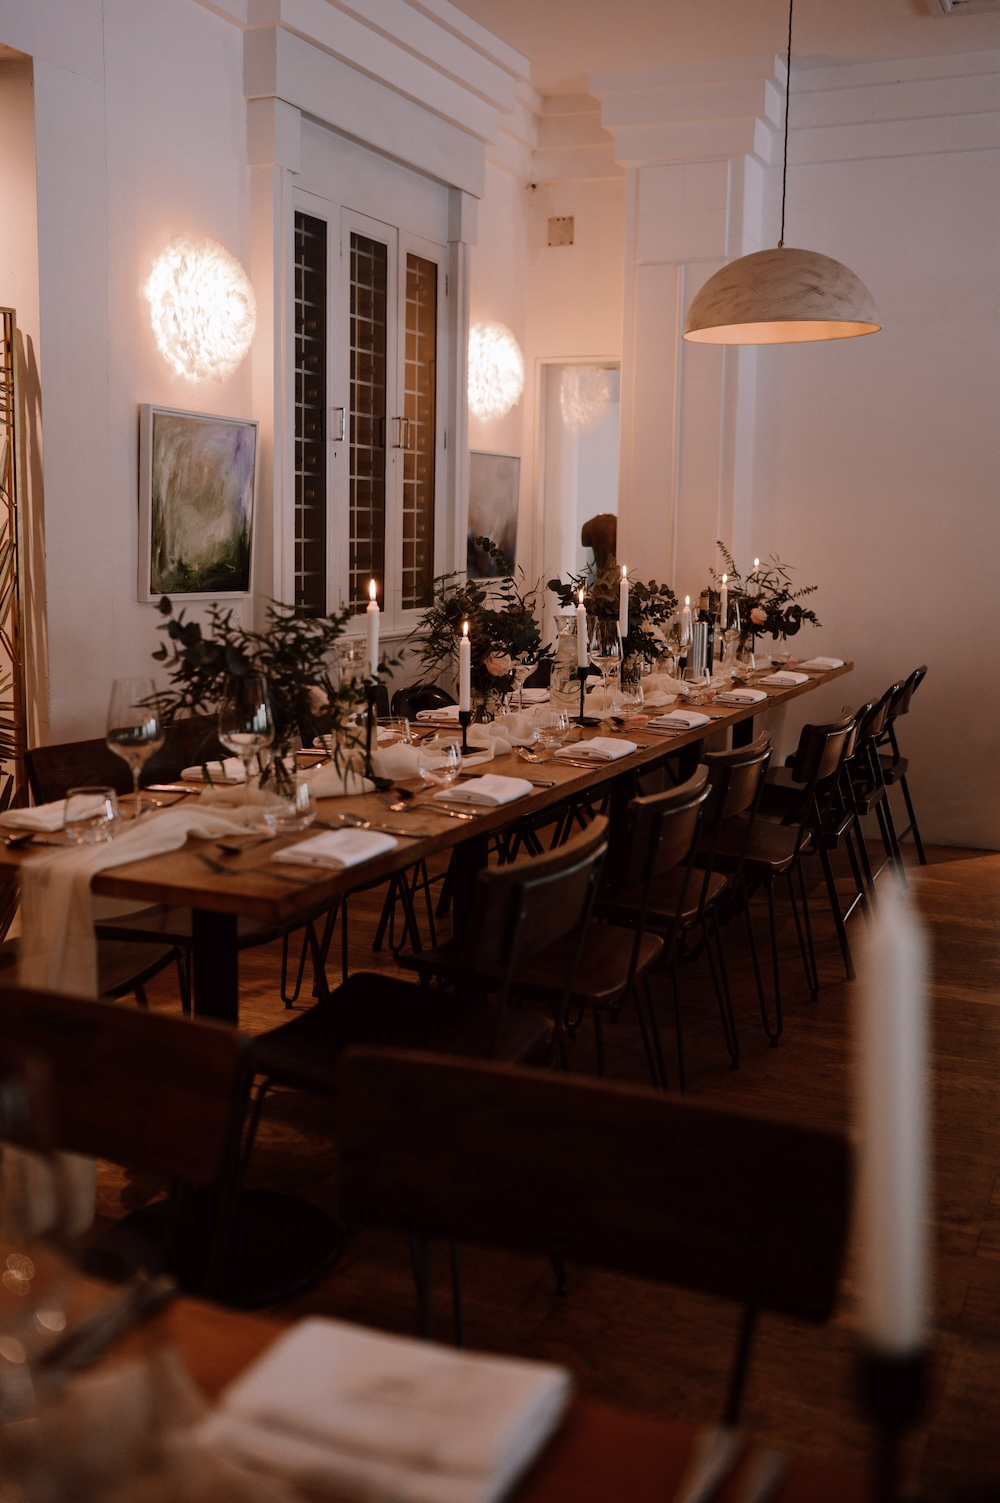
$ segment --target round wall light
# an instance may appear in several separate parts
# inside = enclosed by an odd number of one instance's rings
[[[583,432],[597,427],[607,413],[611,400],[611,382],[608,370],[600,367],[569,365],[563,371],[560,383],[560,409],[564,427],[571,432]]]
[[[208,238],[198,242],[176,237],[157,257],[145,289],[156,344],[167,363],[180,375],[192,381],[220,381],[234,373],[250,349],[256,322],[256,302],[253,289],[243,267],[221,244]]]
[[[498,323],[478,322],[470,329],[469,344],[468,400],[471,412],[482,420],[504,416],[520,399],[524,384],[524,363],[522,353],[515,337],[507,327]]]

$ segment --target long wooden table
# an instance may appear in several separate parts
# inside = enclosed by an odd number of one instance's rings
[[[629,1413],[591,1399],[574,1398],[565,1421],[536,1464],[511,1495],[511,1503],[609,1503],[612,1499],[633,1503],[669,1503],[686,1468],[696,1431],[692,1425]],[[213,1399],[286,1328],[276,1322],[181,1298],[117,1347],[122,1354],[146,1351],[167,1340],[177,1346],[195,1380]],[[868,1485],[860,1474],[829,1462],[796,1457],[786,1480],[769,1503],[859,1503],[868,1496]],[[717,1496],[717,1503],[738,1503],[746,1469],[744,1462]]]
[[[489,836],[524,815],[533,815],[615,780],[626,780],[686,748],[693,758],[705,736],[730,727],[744,737],[758,714],[797,698],[851,671],[853,664],[847,662],[841,669],[811,672],[807,684],[767,690],[768,704],[748,707],[699,706],[711,718],[711,726],[664,737],[641,729],[626,733],[640,748],[624,759],[587,768],[566,765],[556,760],[531,765],[513,755],[492,760],[486,770],[501,774],[552,779],[553,787],[536,787],[530,797],[500,808],[480,811],[473,820],[455,820],[435,809],[431,799],[421,799],[418,807],[395,815],[373,794],[321,801],[320,818],[334,821],[345,813],[368,819],[374,825],[413,826],[419,837],[400,837],[395,849],[358,867],[341,871],[272,865],[271,857],[278,845],[291,844],[303,836],[288,836],[225,860],[226,872],[214,873],[199,859],[198,850],[214,851],[211,843],[191,841],[181,850],[110,869],[94,878],[93,889],[99,895],[192,909],[194,1010],[200,1015],[234,1023],[239,1019],[237,933],[240,915],[272,925],[292,924],[315,905],[404,871],[416,861],[459,848],[469,875],[484,861]],[[30,846],[15,850],[0,846],[0,869],[16,868],[33,857]],[[583,737],[608,733],[605,724],[597,730],[583,730]]]

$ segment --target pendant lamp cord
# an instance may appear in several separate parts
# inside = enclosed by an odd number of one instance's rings
[[[790,84],[791,54],[792,50],[792,20],[794,0],[789,0],[789,14],[786,68],[786,90],[784,135],[782,189],[780,238],[778,244],[780,249],[784,244],[787,176]]]

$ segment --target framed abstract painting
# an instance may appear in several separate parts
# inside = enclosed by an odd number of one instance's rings
[[[520,461],[519,457],[477,452],[470,452],[467,563],[468,578],[485,579],[502,575],[504,571],[499,562],[477,547],[474,540],[478,537],[488,537],[501,548],[509,565],[513,567],[516,561]]]
[[[258,422],[205,415],[144,404],[140,408],[140,499],[138,595],[141,601],[153,601],[164,595],[179,599],[247,596],[251,589],[252,542],[258,434]]]

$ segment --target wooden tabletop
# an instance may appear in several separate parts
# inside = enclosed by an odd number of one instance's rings
[[[216,875],[199,859],[198,850],[215,851],[211,843],[191,841],[181,850],[110,869],[94,878],[93,890],[100,895],[244,916],[270,923],[280,922],[352,888],[379,882],[415,862],[501,828],[525,813],[535,814],[622,774],[648,767],[681,748],[694,745],[716,731],[742,723],[851,671],[853,664],[847,662],[841,669],[811,672],[807,683],[788,688],[767,688],[768,704],[729,708],[710,703],[698,707],[711,718],[711,726],[667,736],[652,734],[643,726],[624,734],[641,748],[624,759],[583,769],[551,760],[531,765],[513,755],[493,759],[487,770],[502,775],[551,779],[555,787],[535,788],[530,798],[478,813],[473,820],[457,820],[440,813],[427,796],[405,812],[394,814],[373,794],[320,801],[319,818],[335,822],[344,813],[361,816],[376,825],[412,826],[421,838],[398,837],[397,848],[356,868],[325,871],[271,863],[274,850],[302,839],[302,834],[283,837],[234,857],[222,858],[228,871]],[[13,850],[0,845],[0,869],[16,868],[44,848],[29,846]],[[582,731],[583,738],[609,733],[607,725]]]
[[[511,1495],[512,1503],[607,1503],[613,1499],[632,1503],[669,1503],[683,1474],[696,1433],[694,1426],[631,1413],[586,1398],[573,1399],[566,1420],[533,1468]],[[193,1378],[212,1400],[286,1328],[271,1320],[181,1298],[124,1341],[117,1350],[124,1353],[148,1350],[164,1341],[171,1341],[180,1351]],[[796,1457],[786,1481],[772,1497],[770,1503],[859,1503],[868,1496],[866,1480],[858,1474],[823,1462]],[[717,1497],[718,1503],[739,1503],[745,1461]]]

